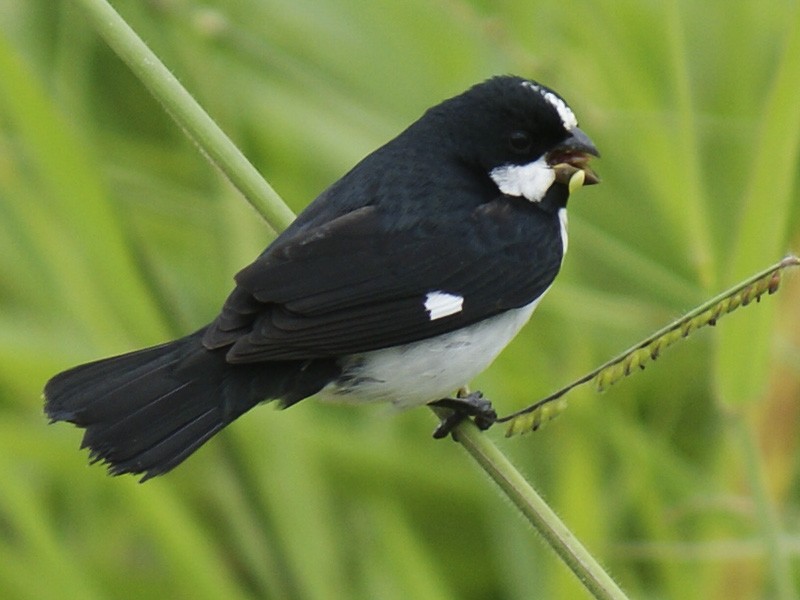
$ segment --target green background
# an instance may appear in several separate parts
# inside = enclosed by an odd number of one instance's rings
[[[40,391],[49,375],[79,362],[152,344],[192,331],[213,317],[230,288],[232,275],[256,256],[274,234],[182,133],[96,34],[76,3],[50,0],[0,0],[0,595],[4,598],[95,598],[502,599],[587,597],[585,592],[456,443],[431,440],[434,416],[423,408],[396,414],[385,407],[338,407],[306,401],[283,413],[264,406],[245,416],[170,475],[139,486],[134,478],[108,478],[101,466],[87,467],[77,429],[45,424]],[[604,183],[582,191],[570,202],[570,249],[560,278],[524,332],[476,383],[504,414],[564,385],[707,298],[800,245],[800,212],[797,201],[800,130],[800,14],[797,1],[415,0],[391,3],[372,0],[126,0],[113,3],[297,212],[370,150],[394,136],[429,106],[493,74],[514,73],[537,79],[563,94],[604,156],[596,165]],[[575,533],[635,598],[797,598],[800,543],[800,277],[787,277],[781,293],[737,313],[667,352],[647,370],[599,395],[585,388],[571,394],[569,409],[541,432],[505,441],[500,430],[489,432],[535,484]]]

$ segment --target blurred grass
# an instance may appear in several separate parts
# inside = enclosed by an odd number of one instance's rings
[[[567,570],[539,543],[455,444],[431,441],[432,417],[421,409],[393,416],[381,407],[331,407],[309,402],[279,413],[266,406],[248,415],[172,475],[144,486],[86,467],[77,430],[45,425],[39,391],[50,374],[80,361],[156,342],[197,327],[213,316],[230,287],[231,275],[258,254],[273,234],[196,151],[69,2],[0,0],[0,521],[0,592],[3,598],[574,598],[584,594]],[[800,127],[800,15],[797,1],[688,2],[585,1],[543,2],[304,0],[125,0],[115,5],[295,210],[432,104],[492,74],[513,72],[539,79],[563,93],[602,152],[603,185],[580,192],[571,205],[570,252],[558,283],[522,335],[476,383],[506,413],[578,376],[700,301],[800,245],[798,178]],[[786,280],[782,292],[664,354],[657,364],[599,397],[582,391],[572,396],[568,412],[539,433],[501,443],[575,532],[636,598],[789,598],[795,594],[800,476],[800,281]]]

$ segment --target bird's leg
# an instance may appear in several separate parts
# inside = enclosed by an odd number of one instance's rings
[[[485,398],[480,391],[470,392],[465,388],[460,388],[455,398],[446,398],[431,402],[428,404],[435,407],[450,409],[451,413],[441,420],[433,434],[434,439],[440,439],[446,437],[459,424],[466,418],[472,417],[475,424],[481,430],[486,430],[497,421],[497,415],[490,401]]]

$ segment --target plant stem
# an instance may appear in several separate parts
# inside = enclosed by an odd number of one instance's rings
[[[454,431],[455,438],[490,476],[517,507],[550,546],[574,573],[580,581],[595,598],[606,600],[625,600],[627,596],[522,475],[492,441],[487,435],[482,434],[470,420],[464,420]]]
[[[76,0],[87,10],[101,34],[115,51],[130,67],[195,143],[227,176],[266,221],[278,231],[283,229],[295,218],[292,212],[230,140],[120,16],[105,0]],[[607,600],[623,600],[627,598],[618,587],[517,470],[487,436],[481,435],[473,423],[466,421],[455,428],[454,433],[464,447],[496,482],[596,598]]]
[[[293,221],[295,215],[235,145],[143,41],[106,0],[74,0],[82,5],[92,20],[97,30],[116,53],[130,68],[183,130],[210,160],[219,168],[255,209],[276,231],[281,231]]]

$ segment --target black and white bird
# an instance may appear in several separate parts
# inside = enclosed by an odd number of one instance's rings
[[[110,473],[144,474],[143,480],[171,470],[229,423],[262,401],[276,400],[286,407],[308,397],[357,402],[388,401],[404,408],[434,402],[455,410],[456,419],[472,412],[481,428],[491,425],[493,410],[476,395],[450,400],[450,396],[488,366],[528,320],[559,272],[567,246],[566,205],[571,189],[599,181],[586,163],[599,154],[563,98],[543,85],[515,76],[499,75],[433,107],[398,136],[369,155],[310,204],[258,258],[235,276],[236,285],[216,319],[206,327],[175,341],[72,368],[52,378],[45,387],[45,412],[52,421],[69,421],[85,429],[82,447],[89,447],[92,459],[107,462]],[[451,421],[436,431],[440,437],[453,425]]]

